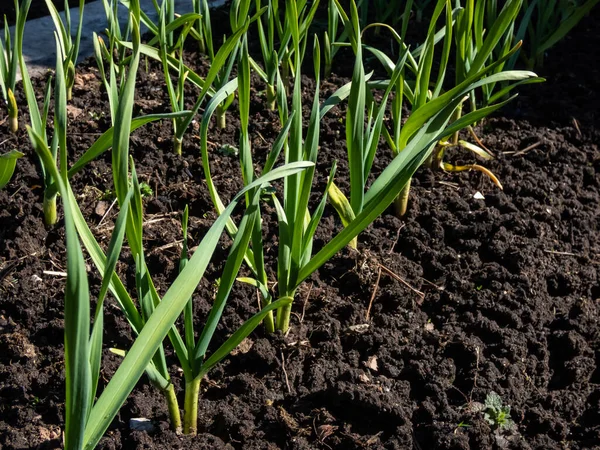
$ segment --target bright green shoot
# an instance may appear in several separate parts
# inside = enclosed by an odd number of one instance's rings
[[[382,131],[384,115],[388,99],[404,67],[408,55],[407,51],[394,67],[381,101],[381,105],[376,105],[367,82],[363,61],[363,50],[358,11],[354,3],[351,3],[351,15],[349,19],[339,3],[335,0],[350,39],[350,43],[355,53],[355,61],[346,114],[346,140],[348,152],[348,161],[350,173],[350,200],[332,183],[328,191],[330,201],[340,216],[345,227],[362,211],[364,205],[365,187],[375,157]],[[350,241],[351,248],[357,248],[357,240]],[[365,130],[365,121],[367,125]]]
[[[208,0],[192,0],[193,2],[194,12],[200,16],[200,18],[196,23],[195,27],[191,34],[198,42],[200,53],[207,55],[212,60],[214,57],[214,50],[210,10]]]
[[[30,0],[23,0],[20,6],[18,0],[14,0],[16,22],[14,39],[11,40],[10,28],[6,16],[4,16],[4,41],[0,36],[0,87],[3,98],[7,106],[10,130],[14,133],[18,130],[18,109],[14,95],[16,82],[17,70],[19,62],[19,49],[23,48],[21,42],[27,14],[29,8]]]
[[[168,44],[172,41],[166,31],[168,16],[164,0],[163,2],[159,17],[159,36],[160,52],[166,85],[170,100],[173,112],[182,112],[185,108],[184,102],[185,100],[185,83],[189,72],[185,70],[183,60],[183,49],[179,46],[179,64],[177,81],[175,85],[172,80],[170,74],[168,58],[168,54],[172,44]],[[182,141],[181,137],[185,131],[180,129],[184,124],[185,118],[178,118],[172,120],[173,126],[173,149],[176,154],[181,155],[182,149]],[[183,33],[190,30],[193,21]]]
[[[67,100],[71,100],[72,94],[72,90],[75,80],[75,67],[79,53],[80,42],[82,31],[85,0],[79,0],[79,20],[75,37],[71,37],[71,18],[68,0],[64,0],[64,12],[65,18],[64,23],[52,0],[46,0],[47,6],[55,26],[56,31],[59,39],[61,53],[63,56],[63,63],[66,76],[67,86]]]
[[[338,36],[339,14],[334,0],[329,0],[328,7],[328,28],[324,35],[324,73],[326,78],[331,75],[332,69],[333,59],[340,47],[334,45],[335,42]]]
[[[264,79],[266,83],[266,98],[269,109],[274,110],[276,106],[276,75],[280,65],[280,58],[276,46],[276,38],[283,36],[283,26],[280,20],[279,0],[267,1],[267,9],[264,15],[257,20],[258,33],[264,65]],[[261,11],[261,0],[256,0],[256,10]],[[265,23],[263,25],[263,17]]]

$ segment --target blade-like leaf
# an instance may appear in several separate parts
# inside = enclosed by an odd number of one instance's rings
[[[17,150],[13,150],[4,154],[0,155],[0,189],[4,188],[8,183],[12,177],[16,166],[16,160],[20,158],[25,155]]]

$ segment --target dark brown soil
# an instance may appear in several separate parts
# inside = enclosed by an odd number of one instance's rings
[[[415,180],[409,215],[402,221],[387,213],[360,236],[360,253],[344,250],[301,287],[296,301],[291,333],[285,337],[253,333],[249,346],[216,368],[204,382],[200,403],[200,434],[193,439],[170,432],[165,403],[143,377],[100,444],[101,449],[293,448],[480,449],[600,449],[600,234],[600,163],[598,113],[600,76],[598,54],[586,51],[600,45],[597,29],[600,17],[598,9],[549,55],[542,73],[550,81],[522,89],[518,100],[477,132],[499,158],[487,165],[505,185],[501,192],[479,173],[449,175],[420,170]],[[19,161],[16,176],[0,195],[0,449],[61,448],[64,396],[62,317],[65,257],[64,236],[61,224],[52,229],[43,226],[39,169],[24,132],[13,138],[3,125],[0,131],[0,153],[16,147],[28,155]],[[202,177],[195,130],[187,134],[182,159],[170,153],[171,125],[166,122],[147,126],[132,136],[132,151],[139,177],[153,188],[155,194],[146,201],[146,240],[148,260],[159,291],[163,294],[177,273],[180,214],[186,204],[190,205],[192,246],[197,244],[215,216]],[[94,67],[82,68],[72,103],[69,144],[75,159],[109,125],[108,106]],[[110,154],[74,178],[73,186],[89,224],[102,243],[108,243],[114,212],[102,220],[104,206],[111,204]],[[234,290],[214,342],[218,344],[257,309],[253,290],[238,284]],[[345,160],[340,110],[334,110],[323,124],[319,191],[333,159]],[[254,149],[259,160],[278,131],[274,114],[265,110],[263,93],[255,91],[251,122]],[[140,71],[135,114],[168,110],[160,73]],[[491,428],[476,407],[494,390],[510,408],[516,429],[500,432]],[[211,302],[220,261],[227,252],[226,238],[194,298],[199,328]],[[112,302],[106,311],[105,346],[126,348],[133,338],[117,307]],[[238,160],[214,153],[213,165],[220,191],[231,195],[240,188]],[[230,114],[227,131],[212,130],[209,140],[216,145],[237,143],[238,120]],[[341,226],[328,209],[316,237],[319,247]],[[129,431],[129,418],[150,417],[156,429],[151,433]],[[105,382],[113,374],[120,360],[106,350],[102,375]],[[134,285],[127,257],[118,268],[131,289]],[[379,172],[389,159],[383,145],[374,170]],[[345,80],[334,76],[323,87],[329,91]],[[174,364],[171,372],[181,395],[180,376]],[[273,264],[277,251],[274,240],[267,259]],[[345,167],[340,164],[340,184],[344,186]],[[99,279],[91,270],[94,295]],[[314,84],[306,79],[307,95]]]

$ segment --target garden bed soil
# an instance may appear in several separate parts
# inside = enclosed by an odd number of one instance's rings
[[[600,282],[599,273],[600,163],[598,115],[600,73],[598,55],[584,50],[600,46],[598,9],[553,50],[540,74],[548,76],[548,83],[524,87],[518,100],[477,131],[498,158],[486,165],[502,180],[503,192],[479,173],[443,174],[420,169],[414,181],[409,213],[402,221],[387,213],[359,236],[359,252],[343,250],[300,288],[295,304],[291,332],[286,336],[268,336],[260,329],[202,382],[198,437],[178,436],[169,430],[167,409],[160,395],[142,378],[100,443],[99,449],[282,449],[377,449],[600,449]],[[43,225],[39,169],[24,132],[11,137],[5,123],[0,130],[0,153],[17,147],[27,155],[19,161],[15,178],[0,194],[0,443],[1,449],[60,448],[64,420],[63,313],[65,250],[62,222],[52,229]],[[150,185],[154,194],[146,200],[146,256],[160,293],[164,293],[177,274],[181,210],[189,204],[192,245],[196,246],[215,217],[205,185],[199,159],[197,129],[187,135],[182,159],[171,154],[171,125],[165,121],[136,130],[130,144],[139,178]],[[70,108],[70,158],[80,155],[110,123],[107,102],[94,66],[81,67]],[[112,225],[110,153],[73,178],[73,187],[88,222],[102,244],[107,245]],[[335,108],[323,124],[317,191],[321,193],[333,159],[339,160],[338,183],[346,187],[342,111]],[[257,160],[264,156],[278,131],[276,114],[266,110],[263,94],[254,90],[251,130]],[[216,346],[257,309],[254,291],[236,284],[214,342]],[[140,71],[135,114],[163,111],[169,108],[160,73],[152,64],[150,72]],[[229,240],[224,236],[208,273],[193,298],[199,327],[209,308]],[[514,429],[494,431],[477,407],[494,390],[511,409]],[[105,347],[127,348],[133,336],[112,299],[106,309]],[[213,153],[213,169],[220,192],[231,195],[241,187],[237,159]],[[237,143],[238,121],[229,113],[227,130],[210,130],[211,148]],[[341,228],[329,207],[316,237],[317,249]],[[101,379],[104,384],[117,369],[120,359],[105,349]],[[150,417],[155,431],[130,431],[129,418]],[[268,260],[272,265],[278,255],[273,227],[267,227]],[[135,286],[130,258],[117,267],[129,287]],[[383,145],[373,171],[380,172],[389,160]],[[329,93],[346,80],[335,75],[322,86]],[[100,281],[89,262],[93,299]],[[174,382],[181,396],[181,377],[173,363]],[[308,97],[315,84],[306,78],[304,88]]]

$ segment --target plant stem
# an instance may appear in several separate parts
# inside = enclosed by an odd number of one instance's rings
[[[452,117],[450,123],[451,123],[461,118],[462,114],[462,104],[460,104],[457,108]],[[459,131],[456,131],[453,137],[452,142],[453,146],[458,144],[459,136]]]
[[[416,14],[416,23],[420,24],[422,21],[423,14],[423,10],[421,9],[417,9]]]
[[[398,196],[395,200],[394,205],[397,217],[402,217],[406,214],[408,202],[411,183],[411,179],[409,179],[407,183]]]
[[[65,72],[66,78],[66,83],[67,91],[66,95],[67,97],[67,101],[71,101],[72,99],[72,89],[74,85],[75,79],[75,67],[72,61],[69,61]]]
[[[178,434],[180,434],[182,430],[182,425],[180,412],[178,403],[175,391],[173,384],[169,384],[169,386],[164,390],[164,394],[167,402],[171,424],[174,431]]]
[[[225,129],[226,127],[226,121],[225,110],[223,109],[222,105],[218,105],[216,111],[216,115],[217,125],[219,129]]]
[[[269,333],[273,333],[275,330],[275,325],[273,312],[272,311],[267,314],[263,320],[263,323],[265,327],[266,332]],[[270,302],[269,300],[265,299],[263,299],[262,303],[262,307],[265,308]]]
[[[266,90],[267,102],[268,107],[271,111],[276,109],[276,89],[274,85],[268,84]]]
[[[184,411],[184,434],[197,435],[198,406],[201,378],[202,377],[197,377],[190,381],[186,381]]]
[[[173,147],[175,154],[181,156],[182,152],[182,140],[180,140],[175,137],[173,139]]]
[[[286,93],[290,92],[290,71],[289,54],[288,57],[284,57],[282,61],[282,82],[284,87],[286,91]]]
[[[57,221],[57,206],[56,199],[58,195],[54,194],[48,197],[44,194],[43,205],[44,217],[46,225],[51,226],[55,225]]]
[[[7,92],[8,102],[8,109],[9,121],[11,132],[16,133],[18,130],[18,109],[15,97],[12,90],[9,87]]]
[[[281,331],[284,333],[288,332],[289,326],[292,306],[293,305],[290,304],[283,306],[283,307],[277,311],[277,318],[276,329]]]

